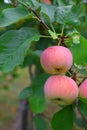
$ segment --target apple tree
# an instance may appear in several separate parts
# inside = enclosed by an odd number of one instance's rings
[[[81,127],[87,128],[87,39],[86,41],[87,35],[87,1],[81,0],[37,0],[1,0],[0,3],[0,71],[5,73],[9,73],[19,66],[21,69],[26,67],[29,69],[30,77],[32,82],[30,86],[27,87],[20,93],[19,98],[23,104],[28,105],[31,120],[29,120],[29,130],[72,130],[74,127],[74,123]],[[58,108],[56,112],[52,113],[52,117],[49,122],[43,115],[43,111],[44,113],[46,107],[49,102],[56,104]],[[77,111],[80,113],[80,119],[77,115]],[[23,130],[27,130],[26,125]],[[27,118],[23,119],[27,121]]]

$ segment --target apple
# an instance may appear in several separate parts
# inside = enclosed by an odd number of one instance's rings
[[[60,74],[64,73],[70,69],[73,63],[73,57],[71,52],[68,48],[61,46],[53,46],[46,48],[42,53],[40,59],[41,64],[43,68],[45,71],[46,72],[50,74]]]
[[[87,98],[87,79],[85,79],[81,84],[79,87],[79,96],[85,98]]]
[[[42,2],[43,2],[50,5],[51,4],[51,0],[42,0]]]
[[[53,101],[53,102],[63,106],[72,104],[78,96],[78,87],[75,81],[71,78],[64,75],[52,75],[54,76],[50,76],[47,80],[44,86],[44,93],[47,100],[49,100]]]

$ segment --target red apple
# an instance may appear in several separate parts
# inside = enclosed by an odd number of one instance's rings
[[[80,97],[87,98],[87,79],[85,79],[79,87],[79,95]]]
[[[51,4],[51,0],[42,0],[42,2],[43,2],[50,5]]]
[[[46,72],[50,74],[60,74],[64,73],[70,69],[73,63],[73,57],[71,52],[68,48],[61,46],[52,46],[50,47],[49,47],[43,51],[40,59],[41,63],[42,66],[45,71]]]
[[[78,87],[75,81],[69,77],[68,77],[64,75],[56,75],[49,77],[46,82],[44,86],[44,91],[46,99],[51,100],[60,105],[69,105],[73,103],[78,96]]]

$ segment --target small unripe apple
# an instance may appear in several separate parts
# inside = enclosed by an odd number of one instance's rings
[[[87,98],[87,79],[85,79],[81,84],[79,87],[79,96],[85,98]]]
[[[42,0],[42,2],[43,2],[50,5],[51,4],[51,0]]]
[[[75,81],[71,78],[64,75],[55,75],[50,77],[49,77],[46,82],[44,86],[44,92],[46,99],[54,101],[54,103],[56,103],[60,105],[69,105],[73,103],[78,96],[78,87]]]
[[[46,72],[50,74],[60,74],[64,73],[70,69],[73,63],[73,57],[71,52],[68,48],[61,46],[52,46],[47,48],[42,52],[41,59],[40,57],[41,64],[43,68],[45,71]]]

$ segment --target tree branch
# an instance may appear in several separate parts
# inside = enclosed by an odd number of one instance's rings
[[[36,16],[38,21],[44,26],[46,30],[50,30],[50,29],[44,22],[35,10],[30,7],[23,2],[19,0],[17,0],[18,2],[24,6]]]
[[[32,84],[32,81],[37,74],[39,73],[35,65],[35,68],[31,68],[34,66],[33,65],[29,65],[28,68],[31,82]],[[29,117],[28,115],[29,119],[28,117],[29,121],[29,130],[36,130],[33,122],[34,115],[32,111],[30,110],[30,106],[29,109]],[[33,71],[34,71],[34,72],[33,73]]]
[[[28,122],[28,100],[20,100],[19,102],[18,113],[16,121],[13,126],[12,130],[27,130],[28,124],[27,126]]]

